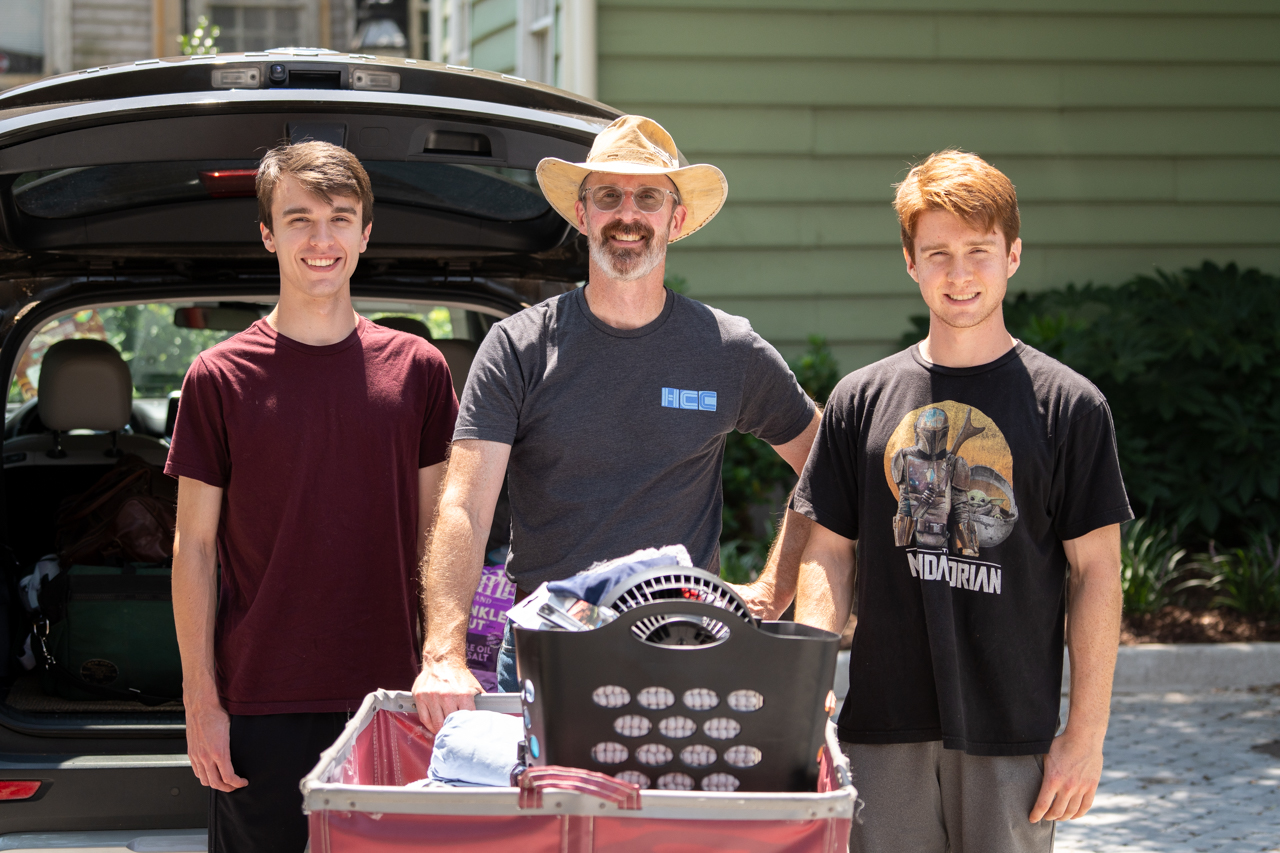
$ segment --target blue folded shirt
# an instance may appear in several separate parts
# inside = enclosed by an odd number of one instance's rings
[[[626,583],[632,576],[647,569],[668,566],[692,567],[691,559],[682,544],[655,549],[647,549],[619,558],[595,565],[568,579],[546,583],[549,591],[581,599],[598,606],[615,588]]]
[[[488,711],[460,711],[449,714],[435,738],[427,781],[459,786],[509,787],[513,772],[519,763],[518,748],[524,737],[523,721],[520,717]]]

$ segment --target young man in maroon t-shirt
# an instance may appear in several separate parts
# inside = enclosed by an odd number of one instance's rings
[[[416,676],[417,567],[429,532],[458,406],[448,369],[441,353],[421,338],[378,326],[354,313],[349,280],[370,237],[373,201],[369,178],[355,157],[338,146],[312,141],[268,152],[257,177],[262,240],[280,262],[280,300],[268,317],[199,356],[187,374],[166,472],[180,479],[173,575],[174,613],[183,665],[188,751],[195,774],[211,791],[210,852],[302,851],[308,841],[299,783],[368,692],[380,687],[408,689]]]

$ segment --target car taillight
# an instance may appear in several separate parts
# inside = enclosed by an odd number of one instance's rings
[[[206,191],[214,198],[255,197],[256,193],[255,181],[257,169],[226,169],[220,170],[199,171],[198,175]]]
[[[0,800],[23,800],[28,799],[35,795],[41,786],[41,781],[22,781],[0,780]]]

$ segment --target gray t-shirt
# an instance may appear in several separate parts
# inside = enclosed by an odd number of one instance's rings
[[[663,312],[652,323],[632,331],[613,328],[592,315],[582,288],[533,306],[495,325],[481,345],[463,394],[454,440],[477,439],[513,445],[508,469],[513,547],[507,570],[526,591],[545,581],[569,577],[595,562],[625,555],[641,548],[683,543],[696,565],[718,572],[722,505],[721,466],[726,434],[737,428],[778,446],[800,435],[813,419],[814,407],[777,351],[752,330],[749,322],[668,291]]]

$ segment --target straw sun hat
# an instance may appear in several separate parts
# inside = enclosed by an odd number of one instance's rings
[[[575,206],[583,181],[592,172],[626,175],[664,175],[673,182],[688,213],[681,233],[670,238],[672,243],[695,232],[709,222],[719,212],[727,195],[727,181],[720,169],[708,164],[682,165],[683,159],[672,138],[659,124],[643,116],[628,115],[620,117],[599,133],[584,163],[572,163],[555,158],[545,158],[537,166],[537,176],[543,193],[553,207],[573,225],[577,225]]]

